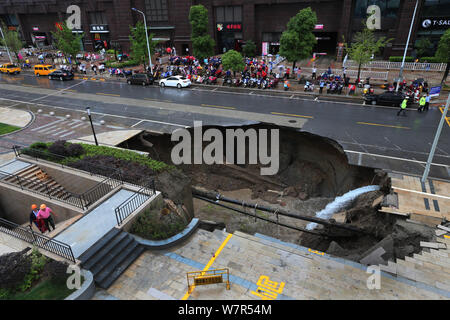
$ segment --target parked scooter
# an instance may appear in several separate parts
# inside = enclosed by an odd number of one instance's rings
[[[308,81],[307,81],[304,87],[304,90],[305,92],[310,91],[310,92],[314,91],[314,84]]]
[[[222,86],[223,84],[223,86],[228,85],[231,87],[233,83],[232,79],[230,78],[232,77],[225,77],[223,80]]]
[[[245,88],[249,87],[250,78],[249,77],[245,77],[243,80],[243,87]]]

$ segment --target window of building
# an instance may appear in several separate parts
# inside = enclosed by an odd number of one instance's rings
[[[216,18],[216,22],[219,23],[242,22],[242,7],[240,6],[225,6],[227,7],[221,6],[223,7],[217,7],[215,8]]]
[[[425,17],[443,17],[450,16],[450,0],[425,0],[424,6],[422,12],[422,16]]]
[[[108,24],[107,21],[106,16],[104,12],[99,12],[91,12],[89,13],[90,19],[90,24],[99,25],[105,24],[104,25]]]
[[[262,42],[277,43],[280,41],[281,35],[283,33],[279,32],[263,32],[262,35]]]
[[[167,0],[145,0],[146,12],[147,18],[151,21],[156,22],[163,21],[167,21],[169,20],[168,15],[168,11]]]

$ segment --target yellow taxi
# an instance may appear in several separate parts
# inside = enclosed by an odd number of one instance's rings
[[[0,71],[1,73],[14,74],[18,74],[21,72],[21,68],[15,64],[9,63],[4,64],[0,65]]]
[[[35,65],[34,68],[34,74],[37,76],[47,76],[51,73],[57,70],[51,65]]]

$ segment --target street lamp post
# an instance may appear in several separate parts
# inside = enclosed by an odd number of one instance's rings
[[[95,132],[94,127],[91,116],[90,107],[86,107],[86,109],[90,122],[94,138],[95,142],[95,143],[98,147],[98,143]]]
[[[4,41],[5,46],[7,51],[7,53],[9,57],[10,63],[13,63],[9,50],[9,49],[6,43],[6,40],[3,33],[1,26],[0,27],[0,32],[2,37]]]
[[[145,14],[141,11],[135,8],[132,8],[132,10],[140,13],[143,15],[144,21],[145,30],[146,34],[147,46],[149,58],[149,64],[151,72],[153,71],[153,68],[151,60],[150,45],[149,46],[148,32],[147,27]]]
[[[446,105],[441,118],[435,137],[433,143],[427,162],[425,170],[421,180],[424,184],[429,174],[431,164],[440,136],[445,119],[449,108],[450,100],[450,94],[449,94]]]
[[[405,48],[401,66],[400,68],[398,80],[397,81],[396,92],[398,92],[399,86],[399,82],[401,81],[404,67],[405,60],[407,52],[407,50],[409,46],[410,37],[411,35],[417,9],[419,0],[416,0],[416,3],[409,31],[407,41]]]

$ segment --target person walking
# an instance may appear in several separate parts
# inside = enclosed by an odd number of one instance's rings
[[[37,216],[39,212],[39,211],[36,204],[32,204],[31,207],[31,211],[29,217],[30,227],[32,227],[33,222],[37,228],[42,232],[42,231],[38,222],[38,220]]]
[[[312,69],[312,78],[310,79],[314,80],[316,79],[317,67],[316,69],[315,64]]]
[[[426,103],[426,98],[424,94],[419,100],[419,106],[418,111],[420,112],[424,111]]]
[[[319,94],[322,94],[324,86],[325,86],[325,83],[323,79],[320,80],[319,89]]]
[[[406,110],[408,99],[408,97],[405,97],[401,104],[400,109],[397,114],[397,116],[400,116],[401,113],[403,112],[403,113],[406,117]]]
[[[52,210],[44,204],[41,204],[40,209],[37,216],[38,219],[43,219],[46,227],[49,231],[50,232],[51,231],[50,226],[55,230],[55,226],[52,214],[54,214]]]
[[[424,111],[428,111],[429,109],[429,104],[431,99],[430,95],[427,94],[425,99],[426,101],[424,108]]]

